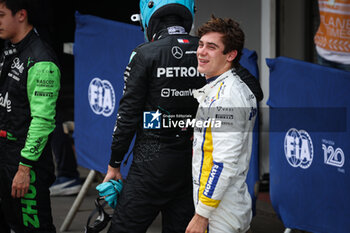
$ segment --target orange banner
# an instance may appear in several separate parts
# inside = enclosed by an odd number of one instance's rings
[[[319,0],[320,20],[320,25],[314,39],[315,40],[315,44],[324,49],[333,51],[337,52],[341,52],[350,53],[350,0],[330,0],[326,1]]]

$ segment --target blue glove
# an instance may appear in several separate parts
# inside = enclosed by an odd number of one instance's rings
[[[96,187],[96,188],[99,192],[99,194],[101,197],[105,197],[105,200],[114,210],[117,204],[117,201],[123,186],[123,184],[121,180],[116,181],[114,180],[110,180],[107,182],[101,183],[101,184]]]
[[[120,194],[122,190],[123,186],[123,184],[122,180],[120,180],[116,181],[112,179],[108,181],[111,182],[113,184],[114,188],[118,194]]]
[[[105,201],[108,202],[109,206],[110,206],[114,209],[116,208],[117,202],[117,194],[115,193],[112,194],[108,196],[105,196]]]

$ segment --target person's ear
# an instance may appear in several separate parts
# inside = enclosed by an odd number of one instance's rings
[[[16,14],[17,17],[20,22],[22,22],[26,20],[27,20],[27,11],[24,9],[20,9],[22,10],[19,10]]]
[[[237,50],[232,50],[234,51],[229,52],[227,57],[227,61],[230,62],[232,62],[236,57],[238,53]]]

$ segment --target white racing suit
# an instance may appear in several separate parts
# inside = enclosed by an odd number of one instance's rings
[[[216,80],[206,85],[201,89],[194,91],[194,97],[199,101],[199,106],[196,117],[193,147],[193,172],[194,200],[196,208],[196,213],[209,219],[208,233],[222,233],[226,232],[235,233],[246,232],[249,228],[250,223],[252,216],[251,205],[251,198],[248,192],[246,181],[251,155],[252,145],[252,133],[257,111],[257,102],[255,96],[235,72],[235,70],[231,69],[218,77]]]

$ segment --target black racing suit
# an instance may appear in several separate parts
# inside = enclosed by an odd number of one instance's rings
[[[136,136],[133,152],[133,160],[116,209],[109,232],[145,232],[160,211],[162,212],[163,232],[184,232],[194,213],[192,194],[191,164],[192,156],[192,140],[193,129],[184,127],[164,127],[163,121],[167,123],[176,118],[194,118],[198,104],[192,95],[192,89],[197,89],[205,85],[205,78],[198,73],[197,68],[196,51],[199,39],[186,34],[169,34],[171,29],[162,31],[158,34],[155,41],[143,44],[134,50],[125,71],[125,82],[124,93],[119,106],[115,131],[113,135],[112,152],[110,163],[111,167],[118,167],[128,149],[135,132]],[[158,113],[162,114],[152,121],[153,115]],[[153,124],[154,129],[148,129]]]
[[[0,224],[0,232],[6,232],[8,226],[17,233],[28,232],[55,232],[55,228],[52,222],[49,187],[55,179],[50,142],[50,135],[55,126],[55,110],[60,84],[60,72],[54,52],[39,37],[33,29],[26,36],[22,41],[14,45],[8,42],[2,54],[0,66],[0,184],[0,211],[4,212],[6,226]],[[12,181],[18,169],[19,164],[31,167],[30,176],[30,184],[28,192],[23,198],[11,198],[11,191]]]

